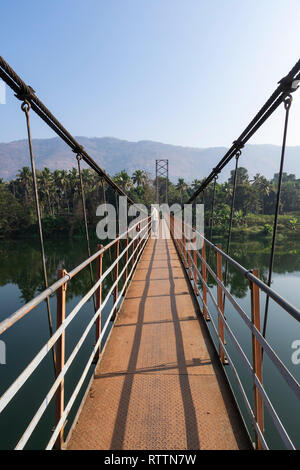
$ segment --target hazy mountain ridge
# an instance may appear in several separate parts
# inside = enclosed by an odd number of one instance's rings
[[[110,174],[113,174],[124,169],[130,174],[137,169],[144,169],[154,176],[155,168],[155,158],[168,158],[170,179],[175,180],[179,177],[183,177],[189,182],[196,178],[200,179],[208,175],[211,170],[226,153],[226,147],[195,148],[171,145],[147,140],[135,142],[128,141],[110,137],[96,138],[78,137],[77,139],[96,162]],[[49,139],[33,139],[33,145],[37,169],[48,167],[52,170],[57,169],[70,169],[77,164],[75,156],[68,146],[58,138]],[[239,164],[247,168],[250,176],[260,173],[269,178],[278,171],[281,151],[281,146],[266,144],[262,145],[246,145]],[[13,178],[21,167],[30,165],[27,140],[20,140],[7,143],[0,143],[0,177],[6,180]],[[284,171],[295,174],[300,178],[300,146],[287,147]],[[220,174],[220,179],[226,179],[234,165],[234,161]]]

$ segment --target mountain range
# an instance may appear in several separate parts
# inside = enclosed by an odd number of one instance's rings
[[[153,177],[155,173],[155,159],[164,158],[169,159],[169,176],[172,181],[176,181],[181,176],[189,183],[194,179],[200,179],[208,175],[225,153],[227,149],[222,147],[197,148],[178,146],[151,141],[132,142],[110,137],[96,138],[78,137],[76,138],[96,162],[111,175],[124,169],[131,175],[137,168],[145,170]],[[60,138],[52,138],[48,139],[33,139],[33,146],[36,162],[36,168],[41,169],[48,166],[51,170],[58,169],[70,169],[77,164],[75,156],[68,146]],[[266,144],[264,145],[246,145],[240,159],[240,166],[247,168],[250,176],[259,173],[270,179],[279,169],[281,146]],[[19,169],[25,166],[30,166],[27,140],[19,140],[7,143],[0,143],[0,177],[7,180],[15,177]],[[284,172],[293,173],[300,178],[300,145],[286,148],[286,154]],[[227,179],[234,164],[234,160],[223,170],[219,180]]]

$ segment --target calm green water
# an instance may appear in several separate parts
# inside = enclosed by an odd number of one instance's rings
[[[43,281],[41,277],[40,256],[38,241],[20,240],[0,243],[0,297],[1,301],[0,322],[43,290]],[[44,302],[36,308],[1,336],[6,345],[6,365],[0,365],[0,395],[11,384],[40,350],[49,337],[49,330],[46,303]],[[14,447],[42,402],[54,381],[54,372],[51,353],[48,354],[31,377],[6,408],[0,416],[0,447],[5,449]],[[57,270],[63,268],[69,271],[87,258],[85,240],[46,242],[47,265],[49,286],[57,279]],[[93,348],[96,331],[92,328],[66,375],[65,382],[65,404],[69,400],[74,389],[83,372],[84,368]],[[81,308],[66,330],[66,361],[73,350],[94,313],[94,308],[92,299]],[[67,292],[66,315],[68,315],[82,297],[91,288],[90,271],[86,268],[73,278],[68,285]],[[48,408],[28,444],[28,448],[44,448],[49,441],[54,423],[54,399]],[[94,371],[92,365],[80,395],[67,419],[66,434],[71,424],[89,379]],[[50,297],[53,324],[56,328],[56,295]],[[112,295],[103,312],[101,324],[105,322],[113,304]],[[103,300],[112,283],[110,274],[105,280],[103,286]],[[109,254],[107,251],[103,259],[103,273],[111,263]],[[96,251],[96,243],[91,243],[92,252]],[[104,337],[103,345],[111,327],[111,323]]]
[[[38,242],[20,240],[9,242],[0,242],[0,296],[1,302],[0,321],[11,314],[43,289],[40,267],[40,256]],[[1,340],[5,341],[7,349],[6,365],[0,365],[0,395],[4,392],[7,388],[39,351],[49,336],[46,307],[44,303],[37,308],[2,335]],[[14,447],[54,381],[53,367],[50,352],[33,375],[0,416],[0,448],[5,449]],[[296,445],[300,449],[299,420],[300,412],[299,403],[265,355],[264,368],[264,383],[278,414]],[[273,288],[297,307],[300,308],[300,242],[293,242],[289,245],[281,246],[276,257]],[[291,345],[294,340],[300,339],[300,325],[271,301],[268,328],[268,339],[273,348],[296,378],[300,379],[300,365],[294,365],[291,360],[292,350]],[[50,284],[56,280],[57,269],[64,267],[69,270],[76,266],[86,258],[86,248],[83,240],[64,241],[46,242],[47,264]],[[268,241],[252,242],[241,240],[232,244],[232,256],[247,268],[259,268],[262,278],[266,280],[270,246]],[[91,331],[67,374],[65,382],[65,399],[67,403],[76,384],[81,375],[94,343],[94,331]],[[66,358],[68,358],[93,314],[93,304],[90,302],[83,307],[67,329],[66,338]],[[225,314],[234,334],[239,339],[251,363],[251,336],[249,330],[227,301]],[[53,425],[54,407],[52,402],[29,442],[27,448],[44,448],[50,438]],[[67,315],[90,287],[89,271],[85,269],[70,282],[67,291]],[[230,269],[229,274],[229,289],[246,312],[250,315],[250,305],[249,288],[247,281],[235,271]],[[252,383],[231,342],[227,338],[227,347],[235,363],[251,403],[253,403]],[[266,436],[272,448],[282,448],[281,441],[266,411]],[[246,412],[229,368],[226,369],[242,411]],[[74,418],[82,393],[68,418],[66,433]],[[111,298],[103,315],[102,322],[105,321],[112,305]],[[52,312],[56,313],[56,299],[54,295],[51,299]],[[112,282],[109,277],[104,286],[104,297]],[[104,269],[110,264],[109,255],[104,258]],[[209,299],[209,308],[215,319],[214,308]],[[84,387],[93,371],[92,366]],[[215,293],[216,289],[211,280],[211,286]],[[264,301],[262,294],[262,312]],[[55,314],[53,320],[55,327]]]

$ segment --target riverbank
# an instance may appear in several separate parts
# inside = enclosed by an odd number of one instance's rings
[[[272,239],[274,219],[274,215],[258,214],[248,214],[239,224],[233,224],[232,230],[232,234],[236,236],[246,236],[252,240],[258,239],[263,242],[265,240],[267,241]],[[289,214],[279,215],[278,220],[277,235],[276,240],[278,243],[293,240],[300,240],[300,214],[296,213],[291,213]],[[213,231],[214,236],[224,236],[228,230],[228,223],[224,225],[214,224]],[[209,227],[206,227],[206,234],[209,234]]]

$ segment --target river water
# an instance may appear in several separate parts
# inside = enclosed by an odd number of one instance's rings
[[[40,254],[37,240],[0,241],[0,298],[1,302],[0,322],[43,290],[40,266]],[[6,345],[6,365],[0,365],[0,396],[5,391],[39,351],[49,337],[46,303],[39,306],[2,335],[1,339]],[[9,449],[15,446],[35,412],[45,397],[54,379],[52,357],[49,352],[42,363],[0,416],[0,449]],[[279,416],[297,448],[300,448],[299,418],[300,414],[299,402],[265,354],[264,361],[264,385]],[[292,363],[292,342],[300,339],[300,325],[271,300],[267,333],[267,339],[284,363],[297,379],[300,380],[300,365]],[[272,288],[300,309],[300,241],[281,246],[276,255]],[[46,241],[47,266],[50,284],[56,280],[57,270],[63,267],[69,271],[87,258],[84,240],[77,240]],[[246,268],[259,268],[262,280],[267,279],[270,245],[270,240],[251,241],[242,239],[232,242],[231,256],[239,261]],[[90,333],[68,372],[65,381],[65,402],[67,403],[90,355],[94,341],[94,329]],[[66,359],[68,358],[93,314],[93,304],[91,300],[83,307],[67,329],[66,336]],[[26,448],[44,448],[49,441],[54,423],[54,405],[53,400],[36,429]],[[248,357],[252,363],[250,332],[245,324],[227,301],[225,305],[226,318]],[[246,312],[250,315],[250,299],[248,282],[236,270],[229,268],[228,289]],[[89,270],[85,269],[69,283],[67,291],[67,315],[90,287]],[[228,351],[234,360],[250,402],[253,403],[252,382],[231,341],[227,338]],[[265,413],[265,434],[270,447],[276,449],[283,448],[281,440],[266,410]],[[251,433],[250,422],[230,368],[226,367],[228,376],[247,425]],[[66,426],[66,434],[70,427],[88,381],[94,371],[92,366],[81,392],[68,418]],[[112,298],[103,312],[102,323],[104,323],[112,305]],[[107,277],[104,287],[104,297],[111,284],[111,279]],[[51,311],[56,313],[56,299],[54,295],[51,299]],[[104,259],[104,271],[110,262],[108,252]],[[210,311],[216,321],[212,302],[208,298]],[[210,278],[211,289],[216,295],[216,287]],[[264,295],[261,295],[262,313],[264,310]],[[92,245],[92,250],[96,250],[96,241]],[[210,321],[208,326],[214,335]],[[212,265],[215,260],[212,254]],[[55,327],[55,314],[53,320]]]

